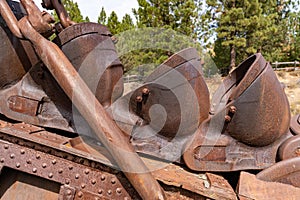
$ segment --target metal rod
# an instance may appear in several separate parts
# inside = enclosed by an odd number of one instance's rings
[[[62,88],[71,100],[83,117],[84,117],[105,147],[106,147],[111,154],[118,165],[131,183],[141,196],[144,199],[165,199],[164,192],[158,183],[149,171],[146,166],[134,150],[132,146],[115,123],[108,115],[102,106],[98,101],[70,62],[58,46],[41,36],[32,26],[26,17],[23,17],[19,22],[19,27],[24,37],[30,40],[34,46],[36,51],[44,63]]]
[[[15,36],[19,38],[23,38],[23,36],[18,26],[18,22],[15,16],[11,10],[11,9],[7,3],[6,0],[0,0],[0,13],[7,25],[11,31]]]

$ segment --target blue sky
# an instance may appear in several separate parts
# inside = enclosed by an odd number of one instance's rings
[[[97,20],[102,7],[103,6],[108,16],[114,10],[117,14],[120,20],[126,13],[131,14],[132,12],[132,8],[137,8],[138,6],[137,0],[73,0],[73,1],[78,3],[80,9],[83,16],[88,16],[92,22],[96,22]],[[41,5],[42,0],[34,0],[35,3],[41,8],[40,3]]]

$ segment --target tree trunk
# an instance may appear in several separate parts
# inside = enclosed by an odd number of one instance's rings
[[[229,71],[235,68],[236,66],[236,50],[234,45],[230,45],[230,62]]]

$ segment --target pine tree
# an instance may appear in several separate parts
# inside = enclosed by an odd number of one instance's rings
[[[107,21],[107,16],[103,6],[102,8],[99,15],[98,19],[98,23],[105,25],[106,25]]]
[[[90,21],[88,17],[83,18],[83,17],[80,10],[78,5],[76,1],[74,4],[73,0],[62,0],[62,2],[71,20],[78,23],[83,22],[88,22]],[[55,11],[53,15],[54,15],[55,21],[59,21],[58,17]]]
[[[80,22],[84,22],[85,21],[78,6],[77,2],[74,3],[73,0],[62,0],[62,4],[63,3],[66,10],[67,10],[68,14],[71,19],[72,20],[78,23]]]
[[[120,32],[126,31],[131,29],[134,28],[134,24],[132,19],[130,15],[129,14],[125,14],[125,16],[124,16],[120,25]]]
[[[107,26],[112,34],[116,34],[120,32],[120,22],[118,21],[118,17],[116,13],[113,10],[112,12],[108,18],[107,22]]]
[[[230,59],[229,63],[223,63],[223,66],[218,66],[220,69],[226,66],[230,69],[236,66],[236,63],[240,62],[251,54],[258,52],[262,52],[269,61],[279,56],[285,41],[284,35],[286,34],[286,18],[290,8],[290,0],[285,1],[269,0],[266,2],[262,0],[245,0],[241,1],[231,0],[207,0],[207,11],[202,16],[202,21],[206,22],[203,29],[209,26],[213,27],[212,29],[216,30],[217,36],[221,42],[221,45],[216,45],[214,50],[219,52],[229,47],[230,50],[228,56]],[[212,23],[207,23],[211,19]],[[216,48],[222,48],[218,50]]]

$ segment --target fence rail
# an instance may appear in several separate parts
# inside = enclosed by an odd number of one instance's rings
[[[291,71],[300,70],[300,68],[296,66],[299,65],[300,65],[300,62],[299,61],[285,62],[279,62],[275,61],[277,62],[273,62],[272,65],[275,66],[275,71],[282,70]],[[278,67],[281,65],[289,65],[289,66],[293,65],[293,67]]]

